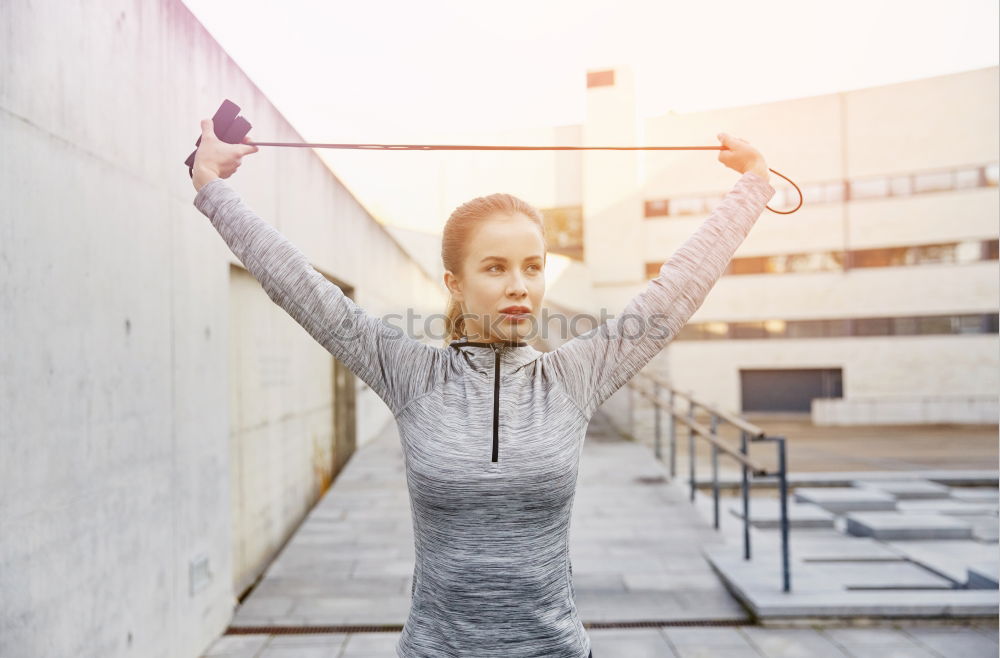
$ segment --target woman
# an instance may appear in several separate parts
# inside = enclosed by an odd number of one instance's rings
[[[704,300],[774,193],[763,156],[745,141],[720,133],[720,162],[743,174],[710,215],[627,306],[622,314],[544,354],[524,342],[544,294],[545,237],[540,212],[514,196],[498,193],[462,204],[448,219],[443,236],[444,283],[451,294],[447,345],[436,347],[414,340],[366,313],[310,265],[301,252],[251,210],[225,181],[257,147],[217,140],[210,120],[204,120],[192,180],[197,192],[194,202],[272,299],[378,394],[395,415],[404,453],[415,540],[415,559],[410,612],[396,648],[400,658],[508,658],[534,656],[581,658],[591,657],[590,640],[577,614],[568,541],[579,459],[590,417],[607,398],[636,374],[673,338]]]

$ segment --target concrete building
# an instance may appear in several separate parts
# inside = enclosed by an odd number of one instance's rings
[[[637,116],[633,76],[626,65],[587,71],[587,111],[585,124],[518,133],[463,135],[468,143],[583,145],[717,145],[720,130],[748,139],[764,154],[770,167],[793,180],[802,190],[804,205],[794,214],[763,213],[726,272],[682,332],[649,366],[700,398],[739,412],[788,412],[810,414],[815,424],[902,423],[997,423],[1000,388],[1000,357],[997,320],[1000,301],[998,171],[998,67],[888,85],[762,104],[641,119]],[[555,307],[596,316],[619,313],[666,259],[700,225],[738,176],[717,161],[717,151],[559,151],[547,156],[509,155],[494,168],[457,174],[444,183],[449,207],[478,186],[502,188],[530,200],[546,212],[552,252],[565,254],[557,275],[548,272],[547,300]],[[770,207],[790,211],[799,202],[794,186],[772,172],[771,183],[778,191]]]

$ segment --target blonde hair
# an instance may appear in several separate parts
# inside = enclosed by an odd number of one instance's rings
[[[507,193],[495,193],[475,198],[461,205],[452,212],[443,229],[441,253],[444,268],[451,271],[457,276],[461,276],[463,263],[466,256],[466,249],[480,223],[497,213],[511,215],[521,213],[538,226],[544,245],[546,239],[543,214],[534,206],[519,198]],[[450,297],[445,314],[445,345],[454,340],[462,338],[465,334],[465,320],[460,303]]]

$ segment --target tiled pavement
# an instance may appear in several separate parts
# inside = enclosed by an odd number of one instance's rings
[[[721,627],[662,627],[658,629],[589,629],[594,658],[994,658],[998,655],[997,628],[917,625],[882,628],[764,628],[753,626]],[[398,633],[319,634],[313,635],[229,635],[217,641],[204,658],[394,658]]]
[[[734,621],[732,626],[660,626],[656,628],[588,628],[595,658],[659,656],[685,658],[802,657],[969,658],[998,655],[997,628],[928,623],[872,628],[766,628],[753,625],[715,576],[698,549],[725,542],[688,501],[686,488],[664,481],[665,469],[643,445],[620,441],[598,414],[592,423],[583,454],[570,538],[577,606],[585,623],[646,620],[671,622],[705,620]],[[380,439],[360,448],[234,616],[232,627],[367,624],[402,625],[407,616],[413,564],[412,529],[401,453],[394,423],[389,424]],[[280,656],[358,658],[363,656],[394,658],[398,631],[361,633],[223,635],[210,647],[204,657],[273,658]]]

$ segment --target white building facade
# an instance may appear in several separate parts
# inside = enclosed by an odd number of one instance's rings
[[[803,190],[803,206],[791,215],[765,211],[724,274],[682,332],[652,364],[677,386],[727,410],[810,414],[815,424],[926,423],[997,423],[1000,386],[997,315],[1000,306],[998,278],[998,67],[993,67],[889,85],[762,104],[647,118],[637,117],[633,78],[627,66],[587,72],[587,110],[585,124],[502,136],[506,143],[598,146],[717,145],[720,130],[747,139],[765,155],[769,166],[794,181]],[[483,188],[501,186],[546,210],[550,249],[567,255],[555,276],[550,271],[547,298],[554,306],[596,316],[618,313],[732,187],[738,175],[718,162],[718,151],[587,151],[557,151],[546,157],[521,155],[523,164],[481,170]],[[790,211],[799,202],[794,186],[772,172],[770,181],[778,191],[769,206]],[[457,205],[477,184],[466,172],[450,201]],[[497,135],[465,138],[497,141]]]

